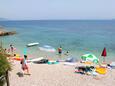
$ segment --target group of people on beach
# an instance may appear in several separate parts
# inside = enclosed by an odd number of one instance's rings
[[[27,59],[28,59],[27,55],[24,55],[24,57],[21,61],[20,64],[21,62],[21,67],[24,73],[24,74],[29,75],[30,75],[29,70],[29,68],[27,64]],[[58,53],[61,58],[62,52],[62,48],[61,45],[58,49]],[[67,55],[68,55],[69,51],[68,51],[64,54]]]
[[[29,68],[27,64],[27,63],[28,56],[26,55],[24,55],[20,62],[21,66],[22,71],[23,69],[23,74],[30,75]],[[13,45],[11,44],[10,43],[10,48],[4,50],[7,52],[7,53],[15,57],[16,57],[16,55],[14,51],[15,51],[15,49]],[[56,50],[58,51],[58,55],[61,57],[63,52],[62,51],[62,47],[61,46]],[[68,51],[63,55],[68,55],[69,51]]]
[[[14,53],[14,47],[11,43],[10,45],[10,48],[6,49],[5,47],[5,50],[6,52],[12,54]]]
[[[28,59],[27,55],[23,55],[25,56],[21,59],[20,63],[21,65],[21,69],[23,70],[23,74],[30,75],[29,70],[27,63],[27,59]],[[15,49],[13,45],[11,44],[10,44],[8,49],[5,48],[5,52],[6,52],[11,55],[11,56],[16,57],[16,55],[14,51],[15,51]],[[13,60],[13,58],[9,59],[12,60]]]

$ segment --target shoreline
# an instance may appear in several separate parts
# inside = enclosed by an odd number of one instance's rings
[[[37,46],[26,48],[27,50],[27,54],[29,58],[29,59],[43,57],[48,58],[53,60],[57,60],[61,58],[59,56],[57,51],[57,49],[55,53],[47,52],[39,50],[38,46],[39,48],[39,45]],[[65,55],[65,52],[64,49],[61,57],[62,61],[63,59],[67,59],[68,57],[72,57],[78,59],[76,60],[80,60],[82,55],[88,54],[89,53],[84,53],[84,51],[78,51],[80,50],[73,52],[69,52],[69,54],[67,55]],[[24,54],[24,51],[25,47],[23,46],[18,46],[14,44],[14,49],[15,47],[14,53],[20,55],[22,58]],[[106,61],[108,62],[115,61],[114,56],[114,54],[108,53],[108,55],[106,57]],[[100,54],[102,53],[98,52],[92,52],[92,54],[93,54],[102,61],[103,60],[103,56],[102,58]],[[7,49],[9,48],[9,46],[4,44],[3,47]]]

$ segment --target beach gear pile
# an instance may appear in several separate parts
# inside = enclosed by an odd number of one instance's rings
[[[107,67],[98,66],[94,67],[96,66],[77,66],[79,67],[75,67],[75,73],[85,74],[88,75],[92,75],[97,76],[95,75],[103,74],[103,75],[107,73]]]
[[[38,64],[44,64],[48,62],[48,59],[47,59],[43,57],[38,57],[40,58],[34,58],[26,61],[29,62],[30,62]]]
[[[78,66],[80,67],[75,67],[76,71],[75,70],[76,73],[85,74],[89,74],[93,71],[94,67],[95,66]]]
[[[82,61],[81,61],[83,65],[84,63],[84,66],[81,66],[75,67],[75,73],[85,74],[90,75],[94,75],[95,76],[101,74],[106,74],[108,69],[108,65],[106,64],[99,64],[99,60],[95,55],[91,54],[86,54],[81,56]],[[113,64],[110,64],[114,66],[115,66],[114,62]]]
[[[20,61],[23,59],[19,54],[14,54],[13,60]]]
[[[38,64],[58,64],[60,62],[53,60],[47,60],[49,59],[42,57],[38,57],[40,58],[36,58],[28,60],[26,61]]]
[[[44,64],[48,62],[48,59],[44,59],[46,58],[42,59],[38,61],[34,61],[33,63],[40,64]]]

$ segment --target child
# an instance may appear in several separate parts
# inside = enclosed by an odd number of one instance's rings
[[[21,61],[22,70],[24,71],[24,74],[30,75],[28,66],[27,65],[27,61],[26,63],[27,57],[27,55],[24,55],[24,57]],[[26,74],[25,72],[26,70]]]

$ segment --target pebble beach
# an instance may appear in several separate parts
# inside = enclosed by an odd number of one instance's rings
[[[10,85],[13,86],[114,86],[115,82],[115,69],[107,69],[107,73],[103,75],[99,75],[95,77],[96,76],[88,75],[83,75],[75,73],[75,67],[80,65],[82,63],[77,62],[76,65],[64,65],[63,61],[58,64],[49,65],[47,64],[40,64],[28,63],[28,64],[30,71],[31,75],[24,75],[23,77],[19,77],[17,74],[17,73],[22,72],[20,62],[13,62],[12,64],[13,70],[11,71],[9,75],[10,81]]]

